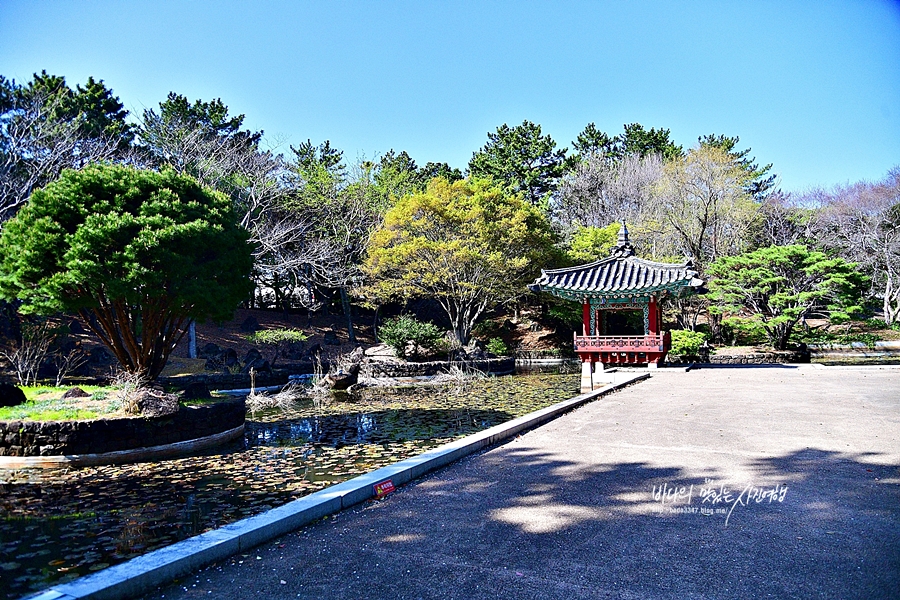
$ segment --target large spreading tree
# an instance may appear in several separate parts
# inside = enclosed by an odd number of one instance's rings
[[[464,346],[468,344],[473,326],[484,311],[494,304],[510,300],[523,293],[526,284],[553,251],[554,236],[548,221],[538,208],[491,181],[473,178],[452,183],[437,177],[429,183],[426,191],[402,198],[386,213],[383,225],[373,235],[364,269],[373,281],[366,292],[380,301],[400,300],[418,297],[433,298],[439,302],[448,316],[457,341]]]
[[[736,256],[723,256],[709,265],[708,271],[712,276],[709,286],[711,299],[724,311],[736,315],[748,314],[761,323],[772,346],[780,350],[786,349],[791,334],[796,324],[814,310],[827,313],[834,319],[847,319],[861,310],[859,303],[866,278],[859,273],[856,265],[838,257],[831,257],[821,252],[812,250],[803,245],[767,247]]]
[[[19,213],[4,225],[0,239],[0,297],[20,300],[22,313],[77,313],[94,333],[108,346],[125,370],[152,379],[158,376],[191,320],[226,320],[253,289],[249,276],[253,264],[247,232],[237,224],[232,203],[225,195],[200,186],[194,179],[169,171],[155,172],[114,165],[96,165],[79,171],[65,170],[58,180],[34,192]]]

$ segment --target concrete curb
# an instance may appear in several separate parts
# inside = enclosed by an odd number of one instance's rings
[[[182,541],[65,584],[57,585],[30,597],[29,600],[102,600],[132,597],[212,563],[295,530],[315,520],[340,511],[374,497],[374,485],[390,479],[396,487],[477,451],[544,423],[587,402],[636,382],[649,378],[649,373],[629,374],[614,383],[433,449],[419,455],[340,483],[268,511]]]
[[[819,363],[812,363],[810,366],[817,369],[834,370],[900,370],[900,365],[887,365],[879,364],[857,365],[827,365]]]

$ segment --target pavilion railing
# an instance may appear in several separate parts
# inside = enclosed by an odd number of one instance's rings
[[[619,352],[623,351],[640,352],[662,352],[671,347],[671,337],[669,331],[661,334],[653,334],[634,336],[581,336],[575,335],[575,352]]]

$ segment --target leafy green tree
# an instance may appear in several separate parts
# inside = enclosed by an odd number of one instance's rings
[[[646,156],[652,154],[659,154],[666,160],[671,160],[681,157],[684,153],[682,147],[674,143],[670,138],[670,129],[651,129],[647,130],[639,123],[624,124],[624,132],[616,137],[616,154],[620,156],[631,155]]]
[[[166,100],[159,104],[159,114],[151,109],[145,110],[143,119],[145,131],[152,123],[159,122],[168,127],[187,128],[200,131],[210,137],[237,139],[250,146],[256,147],[263,134],[263,131],[255,132],[241,129],[246,115],[230,116],[228,107],[218,98],[207,102],[197,99],[192,103],[184,96],[170,91]]]
[[[166,100],[160,102],[158,110],[148,109],[144,111],[138,129],[138,143],[147,155],[150,164],[157,168],[172,168],[177,172],[195,177],[202,184],[231,196],[238,207],[255,202],[248,195],[254,194],[254,186],[268,191],[279,190],[273,172],[283,168],[282,161],[270,152],[261,151],[258,146],[264,132],[241,129],[245,115],[229,115],[229,108],[218,98],[208,102],[198,99],[192,103],[184,96],[170,92]]]
[[[298,173],[310,179],[320,172],[324,172],[334,179],[341,179],[346,171],[346,167],[343,163],[343,151],[331,146],[329,139],[315,147],[309,139],[295,148],[291,145],[290,149],[294,155],[293,167]]]
[[[461,172],[458,168],[452,168],[445,162],[443,163],[429,162],[419,170],[419,179],[422,191],[424,190],[428,182],[437,177],[443,178],[452,183],[463,179],[464,178]]]
[[[659,155],[665,160],[672,160],[683,156],[684,152],[682,147],[674,143],[670,138],[670,129],[652,128],[648,130],[638,123],[624,124],[622,133],[615,136],[610,136],[597,128],[595,124],[591,121],[577,137],[573,144],[578,159],[571,167],[575,167],[577,163],[585,161],[591,156],[599,155],[614,160],[619,160],[628,156],[635,156],[641,158],[653,155]]]
[[[83,138],[104,138],[113,140],[124,149],[133,141],[134,135],[132,126],[126,122],[128,112],[122,103],[104,83],[89,76],[85,86],[76,85],[75,91],[69,87],[64,77],[49,74],[44,70],[23,86],[15,86],[14,93],[20,102],[27,103],[38,99],[50,108],[46,114],[48,120],[59,122],[77,122],[79,136]]]
[[[106,137],[117,140],[120,146],[124,149],[131,145],[135,136],[132,125],[126,122],[128,112],[118,97],[114,96],[112,90],[106,87],[103,80],[97,81],[89,76],[85,86],[77,85],[73,100],[74,108],[77,113],[82,134],[87,137],[98,138]]]
[[[231,202],[225,196],[199,186],[195,180],[169,171],[159,173],[108,164],[64,171],[59,180],[35,192],[17,216],[5,224],[0,240],[0,297],[22,301],[21,312],[47,314],[59,312],[76,313],[113,353],[125,370],[150,378],[158,376],[192,319],[226,320],[253,289],[249,277],[252,261],[246,232],[237,225]]]
[[[842,320],[861,310],[859,303],[865,283],[865,277],[859,273],[856,265],[841,258],[830,257],[821,252],[813,251],[802,245],[772,246],[736,256],[724,256],[709,265],[708,271],[712,276],[709,286],[711,299],[723,311],[736,315],[748,312],[760,321],[772,346],[780,350],[786,349],[791,334],[795,325],[813,310],[828,312],[833,320]]]
[[[273,356],[270,362],[270,366],[274,368],[280,355],[288,349],[291,344],[299,344],[308,339],[307,335],[301,331],[293,328],[282,328],[278,329],[266,329],[260,330],[246,336],[247,340],[254,344],[269,346],[273,348]]]
[[[573,156],[579,162],[586,160],[590,155],[610,155],[614,154],[616,147],[616,138],[610,136],[606,133],[598,129],[592,121],[585,128],[577,137],[572,145],[575,152]]]
[[[373,174],[374,181],[373,192],[380,195],[382,199],[380,202],[387,207],[397,199],[423,189],[423,184],[420,179],[420,170],[417,164],[406,151],[395,152],[392,148],[381,157]]]
[[[362,293],[381,301],[399,300],[421,297],[433,298],[442,306],[449,319],[458,342],[464,346],[468,344],[473,326],[484,311],[493,304],[511,300],[525,292],[525,285],[552,251],[555,240],[549,222],[538,209],[489,180],[473,178],[452,183],[442,179],[432,179],[425,192],[403,197],[386,213],[383,226],[374,233],[364,268],[372,283]]]
[[[670,351],[671,354],[682,356],[698,356],[702,346],[706,339],[705,333],[686,330],[677,329],[671,331],[672,345]]]
[[[616,243],[619,230],[621,226],[619,223],[613,223],[605,227],[578,227],[572,236],[568,253],[572,261],[577,264],[592,262],[609,256],[611,250]]]
[[[297,147],[289,147],[294,157],[287,165],[298,177],[296,184],[292,205],[298,203],[306,208],[311,208],[328,202],[338,194],[340,189],[344,186],[347,174],[346,167],[343,162],[343,151],[332,147],[329,139],[315,147],[308,139]]]
[[[566,149],[557,150],[555,141],[548,135],[542,135],[540,125],[525,120],[522,124],[511,128],[504,123],[493,133],[488,133],[489,142],[475,153],[469,163],[469,173],[476,177],[488,177],[509,187],[513,192],[522,194],[533,206],[540,206],[547,202],[549,196],[556,188],[566,168]]]
[[[773,190],[777,176],[771,173],[772,163],[760,167],[756,162],[755,157],[748,158],[752,148],[741,150],[734,150],[741,139],[737,136],[731,137],[723,135],[710,134],[699,137],[698,141],[701,147],[716,147],[725,152],[733,160],[734,164],[746,172],[745,191],[758,201],[764,200]]]

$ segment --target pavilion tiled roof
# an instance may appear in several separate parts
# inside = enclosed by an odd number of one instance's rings
[[[704,282],[692,268],[690,261],[680,264],[653,262],[636,257],[628,239],[627,229],[623,223],[619,236],[619,242],[610,257],[588,264],[562,269],[544,270],[529,288],[533,291],[545,291],[566,297],[587,297],[645,295],[666,290],[678,295],[695,292]]]

